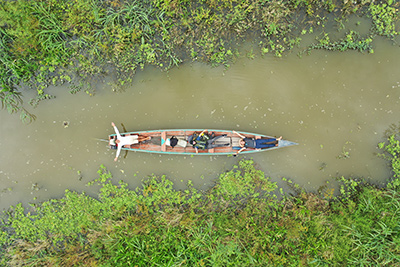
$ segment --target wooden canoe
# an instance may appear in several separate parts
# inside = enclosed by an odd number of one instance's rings
[[[121,133],[121,136],[137,135],[152,138],[137,144],[122,147],[122,150],[136,151],[152,153],[171,154],[196,155],[223,155],[235,154],[238,150],[240,137],[231,131],[219,130],[208,130],[208,134],[216,136],[227,135],[220,138],[215,142],[225,146],[202,150],[200,148],[196,154],[196,151],[189,142],[194,133],[200,134],[203,130],[201,129],[169,129],[167,130],[157,130],[141,131]],[[261,149],[248,148],[239,154],[244,154],[265,151],[294,145],[298,144],[284,139],[279,141],[277,146]],[[248,138],[253,138],[257,139],[262,138],[275,138],[275,137],[253,133],[237,131],[240,134]],[[117,148],[114,141],[117,135],[112,133],[109,137],[109,145],[112,150]],[[170,147],[168,139],[175,135],[179,141],[175,147]]]

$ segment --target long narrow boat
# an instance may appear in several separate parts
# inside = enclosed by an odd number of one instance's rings
[[[221,130],[208,130],[208,135],[215,137],[223,136],[217,139],[216,143],[224,146],[210,149],[199,149],[198,154],[191,144],[191,140],[194,134],[199,134],[204,130],[198,129],[170,129],[166,130],[159,130],[141,131],[121,133],[121,136],[135,136],[151,137],[150,140],[143,141],[137,144],[121,147],[122,150],[136,151],[152,153],[173,154],[196,155],[227,155],[236,153],[240,149],[239,142],[241,138],[238,135],[231,131]],[[261,149],[248,148],[240,153],[242,154],[258,152],[296,145],[297,143],[285,140],[280,140],[277,145],[272,147]],[[242,132],[237,131],[239,134],[248,138],[261,139],[274,137],[254,133]],[[117,149],[117,146],[115,142],[116,134],[111,134],[109,137],[109,144],[111,149]],[[178,139],[178,143],[175,147],[170,146],[170,138],[174,136]]]

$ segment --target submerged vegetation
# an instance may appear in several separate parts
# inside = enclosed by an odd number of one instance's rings
[[[261,54],[271,53],[279,57],[300,44],[301,36],[318,32],[322,38],[305,50],[322,49],[343,51],[350,49],[373,52],[371,43],[377,35],[393,38],[399,34],[394,25],[399,21],[398,10],[399,2],[391,0],[383,1],[364,0],[360,1],[318,0],[210,0],[197,1],[177,0],[106,1],[94,0],[22,0],[12,1],[0,0],[0,97],[3,105],[10,113],[20,112],[22,120],[28,121],[34,118],[23,106],[21,94],[17,86],[28,86],[37,90],[37,97],[30,102],[34,105],[41,101],[53,97],[46,92],[46,86],[70,83],[71,93],[84,91],[89,95],[95,94],[90,86],[91,80],[101,75],[112,74],[114,80],[110,87],[115,89],[131,81],[136,70],[147,65],[154,65],[165,71],[188,59],[227,66],[239,56],[240,45],[247,40],[252,40],[259,46]],[[332,30],[332,24],[338,24],[340,30],[351,15],[369,18],[372,22],[370,32],[365,36],[361,36],[355,29],[348,29],[341,40],[332,40],[328,27]],[[255,57],[252,51],[249,58]]]
[[[387,159],[393,169],[393,178],[383,187],[379,188],[357,179],[341,177],[338,193],[328,185],[315,193],[306,192],[289,180],[285,179],[294,191],[294,196],[279,194],[278,186],[257,169],[252,160],[242,160],[231,170],[221,174],[215,185],[206,192],[198,190],[189,182],[186,190],[173,189],[173,183],[165,177],[149,177],[143,181],[143,186],[132,191],[125,182],[113,183],[111,174],[102,166],[98,172],[99,177],[89,184],[100,184],[100,193],[97,199],[81,193],[66,191],[64,198],[51,200],[25,208],[20,204],[10,208],[4,215],[0,225],[0,264],[16,266],[215,266],[396,266],[400,260],[400,221],[399,142],[396,135],[391,135],[386,142],[378,145],[383,151],[381,156]]]

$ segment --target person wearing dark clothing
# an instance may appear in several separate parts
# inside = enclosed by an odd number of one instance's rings
[[[201,150],[208,149],[212,149],[212,148],[228,146],[231,144],[229,143],[216,144],[215,142],[219,139],[226,136],[227,135],[216,136],[212,138],[207,134],[204,132],[207,132],[207,130],[204,130],[196,137],[191,141],[191,143],[196,150],[196,153],[198,153],[198,149],[203,149]]]
[[[273,147],[277,145],[278,143],[277,139],[275,138],[258,139],[250,138],[244,138],[240,141],[243,142],[243,146],[244,146],[248,148],[254,148],[259,149]]]
[[[259,139],[251,138],[247,138],[244,136],[240,134],[235,131],[232,132],[238,135],[238,136],[242,138],[241,140],[240,138],[239,144],[240,148],[236,154],[240,153],[241,152],[247,148],[262,149],[267,148],[274,147],[279,145],[279,142],[282,138],[282,136],[278,138],[263,138]]]

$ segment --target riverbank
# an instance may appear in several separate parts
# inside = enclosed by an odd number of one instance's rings
[[[387,159],[393,171],[393,177],[385,186],[380,188],[356,179],[342,177],[338,192],[328,186],[316,192],[306,192],[292,183],[295,196],[285,194],[258,169],[252,160],[243,160],[229,171],[220,175],[215,185],[207,191],[201,191],[194,188],[190,182],[185,190],[176,190],[167,178],[153,176],[144,180],[142,187],[131,191],[123,181],[116,185],[110,181],[112,176],[103,165],[98,173],[100,177],[89,184],[100,184],[100,193],[97,200],[82,193],[67,191],[63,198],[48,201],[25,208],[20,204],[10,209],[1,224],[1,244],[2,264],[41,266],[50,264],[64,266],[94,266],[103,265],[124,266],[128,265],[145,266],[158,264],[165,265],[198,266],[281,266],[318,265],[347,266],[372,265],[391,266],[400,260],[399,203],[400,199],[399,160],[400,147],[398,133],[390,136],[386,142],[379,144],[382,151],[381,156]]]
[[[341,51],[352,50],[373,52],[373,42],[376,36],[383,36],[391,39],[398,35],[395,26],[399,19],[397,10],[399,6],[398,1],[337,1],[327,0],[321,1],[283,0],[265,1],[205,1],[201,2],[149,0],[137,2],[112,1],[106,2],[81,0],[47,1],[31,1],[21,0],[13,2],[0,1],[0,51],[2,59],[0,66],[0,82],[2,89],[0,95],[4,107],[11,113],[19,113],[22,121],[30,121],[36,117],[29,112],[24,100],[34,106],[43,100],[54,97],[45,90],[50,85],[69,84],[70,93],[85,91],[89,96],[95,93],[91,85],[92,81],[110,73],[114,78],[110,85],[117,91],[126,83],[132,81],[136,70],[150,65],[165,70],[189,60],[205,62],[214,65],[222,65],[229,66],[239,55],[239,48],[244,41],[252,40],[259,47],[259,51],[251,51],[246,55],[251,59],[257,54],[265,54],[272,53],[278,57],[297,46],[303,37],[312,34],[318,34],[316,42],[303,50],[322,49]],[[360,34],[357,27],[360,21],[346,29],[344,25],[350,16],[364,18],[371,22],[366,33]],[[29,101],[25,100],[16,86],[29,86],[37,91],[37,95]],[[333,34],[338,28],[341,34]]]

